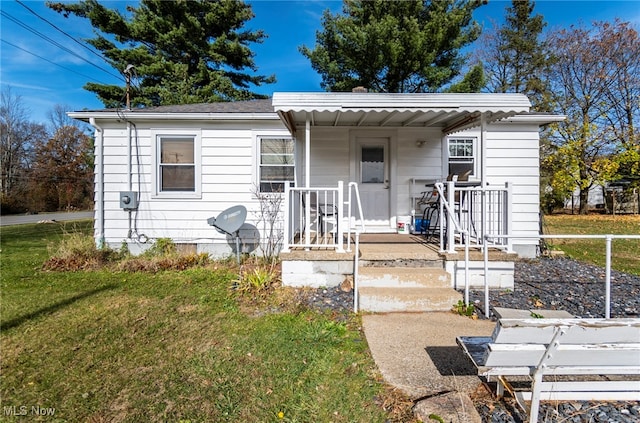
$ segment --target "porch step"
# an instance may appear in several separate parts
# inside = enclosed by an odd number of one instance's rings
[[[388,312],[421,312],[444,311],[451,310],[452,306],[462,299],[462,295],[451,288],[391,288],[363,287],[359,289],[359,310],[364,311],[383,313]]]
[[[452,288],[450,275],[443,268],[427,267],[359,267],[359,287],[366,287],[391,288]]]
[[[412,312],[447,311],[462,298],[461,294],[452,288],[451,277],[444,269],[432,268],[384,267],[361,267],[359,271],[359,287],[358,292],[359,310],[373,312]]]

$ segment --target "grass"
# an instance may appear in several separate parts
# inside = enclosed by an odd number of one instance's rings
[[[544,217],[545,225],[545,233],[552,234],[615,234],[640,235],[640,215],[618,215],[614,216],[606,215],[549,215]],[[565,252],[569,257],[601,266],[605,266],[605,260],[606,244],[604,239],[552,239],[548,241],[554,249],[559,249]],[[613,239],[612,244],[612,268],[621,271],[633,274],[640,275],[640,239]]]
[[[106,270],[44,271],[41,266],[48,257],[47,246],[52,240],[60,240],[65,232],[91,234],[91,221],[62,226],[55,224],[24,225],[1,228],[1,313],[0,344],[2,351],[0,391],[2,399],[0,421],[15,421],[11,414],[26,412],[30,420],[106,422],[168,421],[177,422],[301,422],[322,421],[345,422],[393,422],[389,402],[362,333],[358,316],[350,315],[344,321],[302,308],[261,309],[239,302],[231,288],[239,274],[222,262],[180,271],[136,272]],[[32,407],[55,409],[53,418],[36,416]]]

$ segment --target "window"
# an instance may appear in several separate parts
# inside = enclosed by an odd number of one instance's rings
[[[295,147],[293,139],[289,138],[277,138],[260,138],[259,177],[260,192],[284,192],[284,184],[295,180]]]
[[[375,183],[379,184],[384,182],[385,178],[385,174],[384,147],[380,146],[363,146],[361,150],[361,184]]]
[[[200,161],[199,157],[200,137],[196,134],[166,133],[164,134],[155,134],[155,158],[156,168],[155,187],[154,191],[156,196],[165,197],[198,197],[200,193]]]
[[[468,171],[471,171],[471,175],[475,175],[475,140],[471,138],[462,138],[464,139],[457,138],[448,140],[449,166],[449,174],[461,175]]]

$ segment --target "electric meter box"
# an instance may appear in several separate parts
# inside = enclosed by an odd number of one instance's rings
[[[138,208],[138,193],[131,191],[120,191],[120,207],[125,210],[134,210]]]

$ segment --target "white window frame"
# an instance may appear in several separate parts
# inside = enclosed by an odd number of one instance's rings
[[[158,129],[151,131],[151,138],[152,164],[153,168],[152,173],[152,197],[164,199],[197,199],[202,198],[202,190],[201,143],[201,131],[178,129]],[[194,144],[194,191],[161,191],[161,174],[160,170],[161,164],[161,141],[165,138],[183,138],[186,140],[193,140]]]
[[[268,133],[260,133],[255,135],[255,166],[254,165],[255,173],[254,178],[255,184],[259,193],[269,194],[276,191],[262,191],[261,186],[261,170],[263,166],[262,161],[262,154],[261,149],[263,140],[268,139],[285,139],[290,140],[293,144],[293,163],[290,165],[285,165],[293,168],[293,180],[289,182],[296,182],[297,178],[296,174],[297,172],[296,164],[298,159],[297,154],[297,144],[295,138],[291,136],[288,132],[284,133],[280,132]],[[284,193],[284,186],[282,191]]]
[[[478,173],[478,165],[479,161],[478,154],[478,146],[477,137],[460,136],[447,137],[446,148],[446,155],[447,159],[446,168],[448,173],[451,173],[450,169],[451,163],[472,163],[472,172],[470,177],[475,177]],[[470,142],[472,147],[472,156],[452,156],[451,153],[450,146],[452,142],[461,142],[459,141]]]

